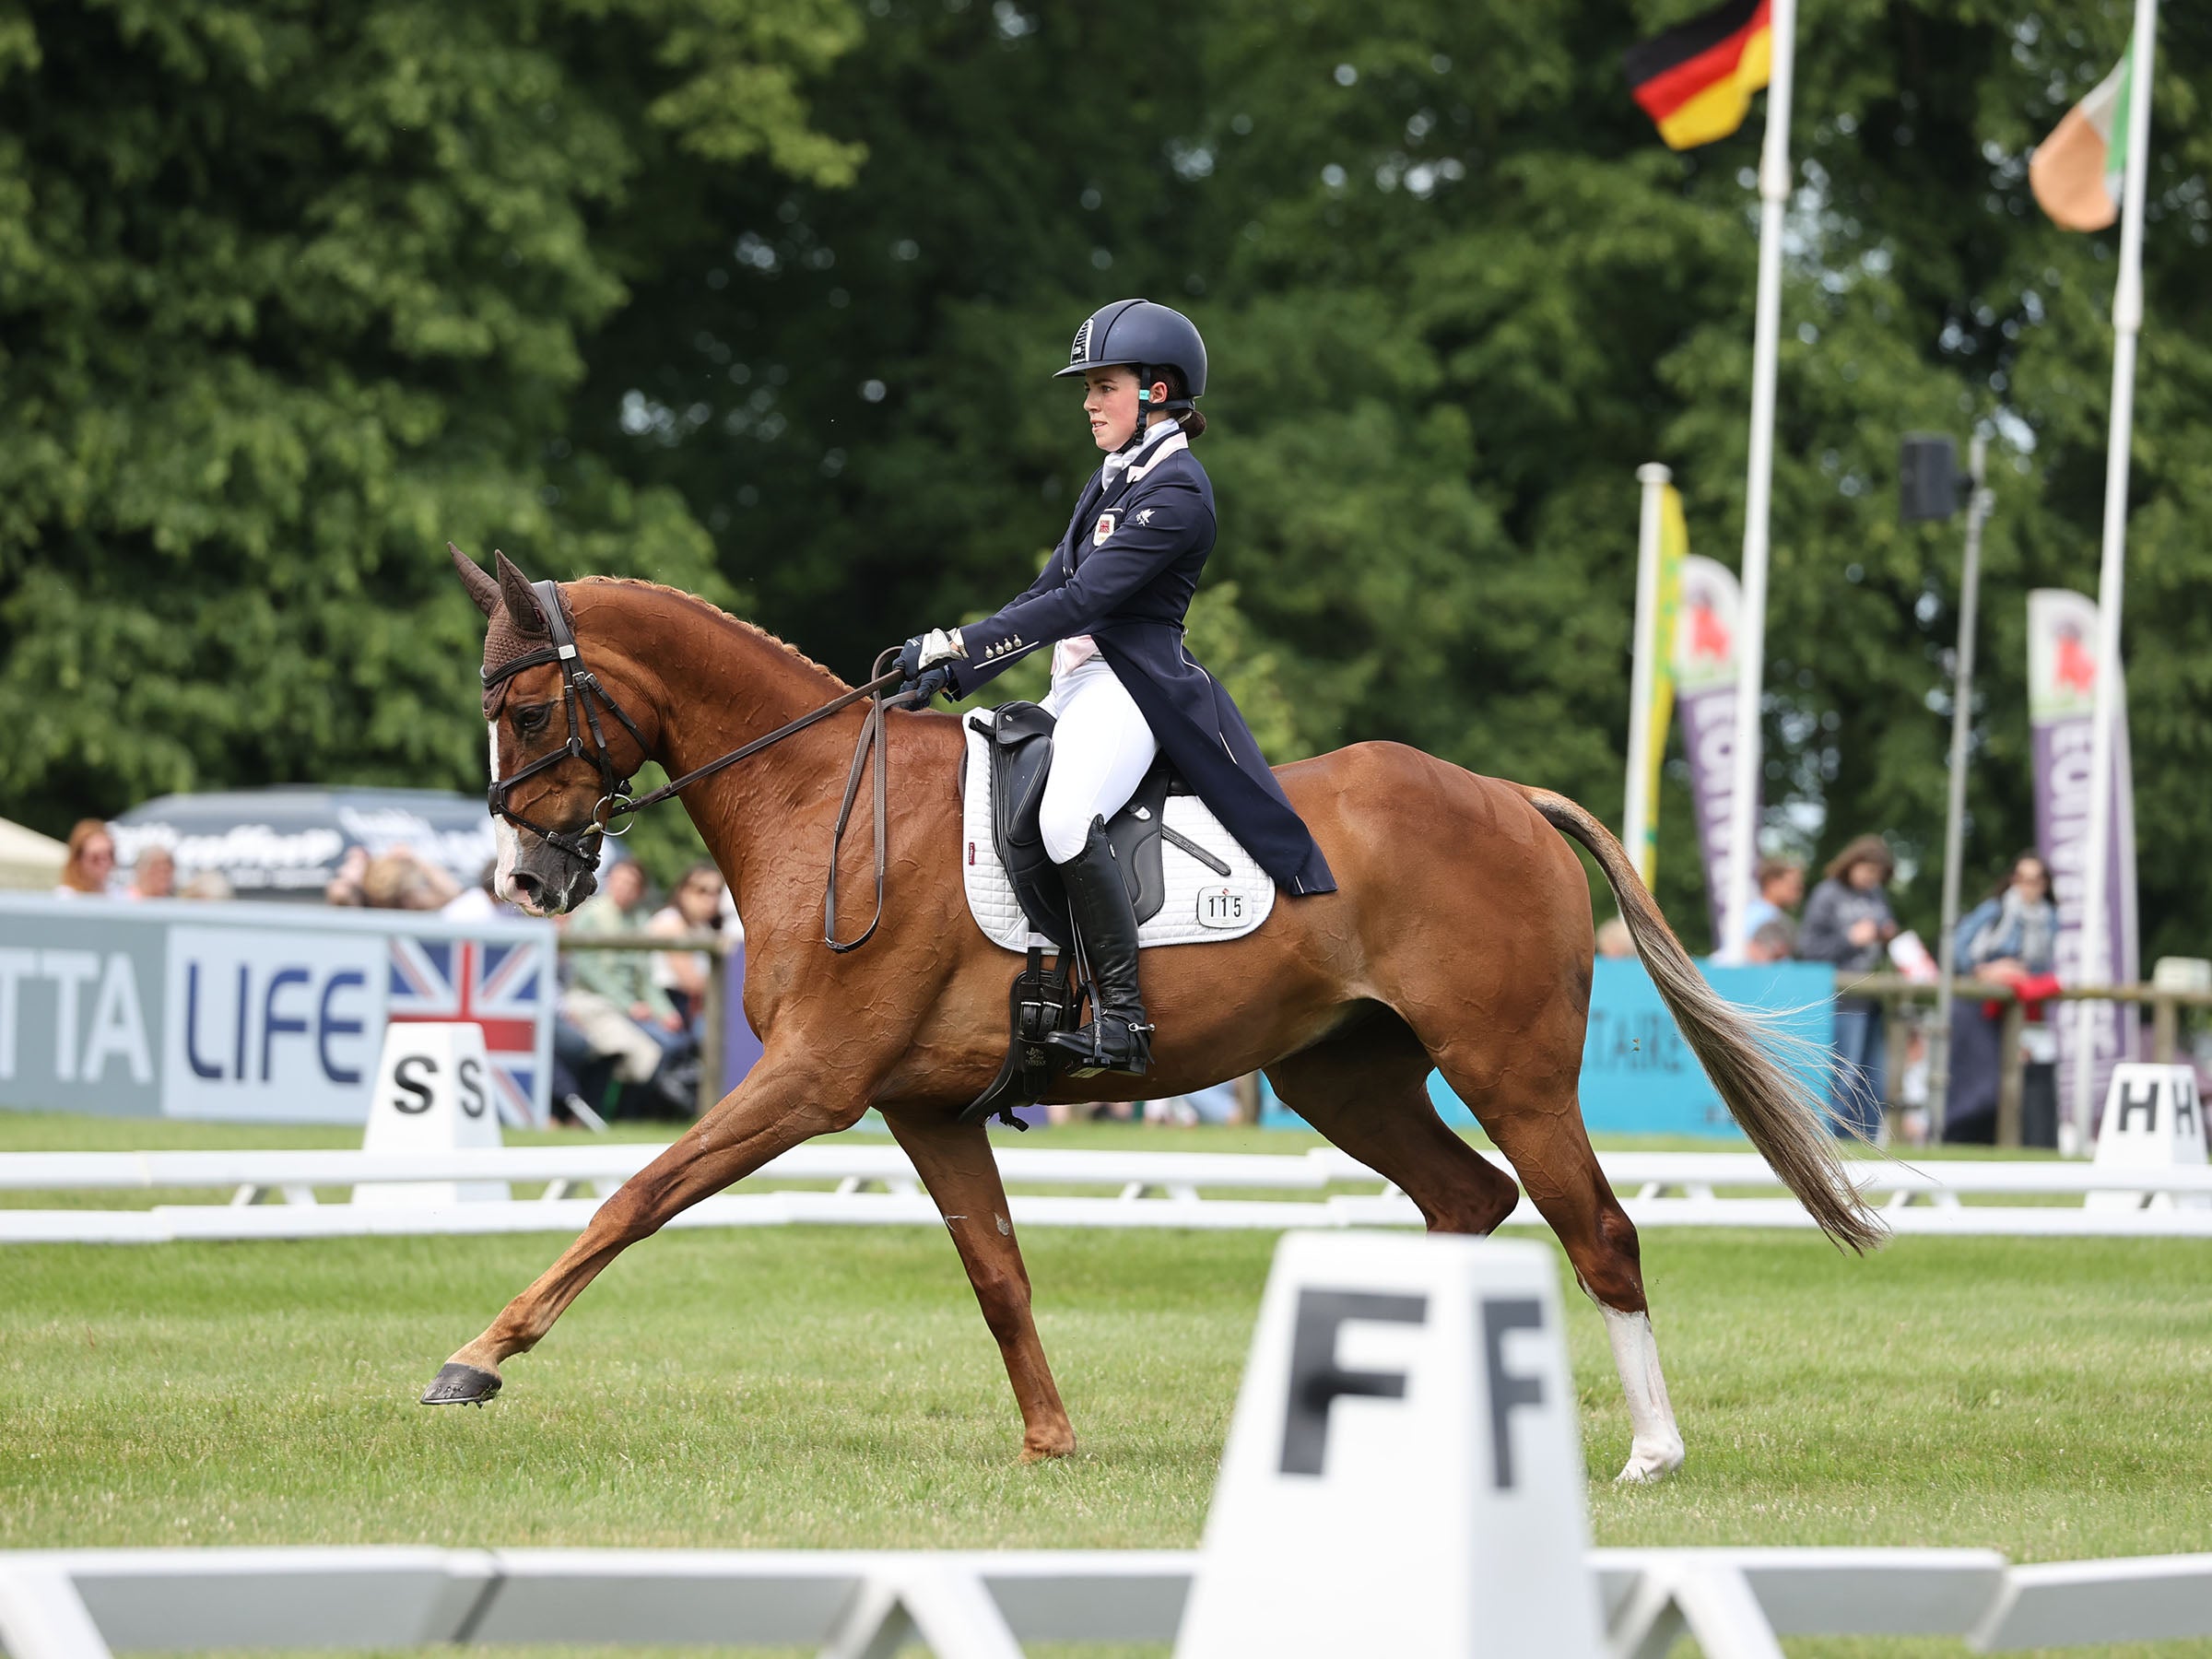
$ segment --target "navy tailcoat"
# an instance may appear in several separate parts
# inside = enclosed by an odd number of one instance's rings
[[[1211,482],[1180,431],[1156,443],[1109,490],[1095,473],[1081,495],[1066,534],[1030,588],[990,618],[960,629],[968,657],[952,665],[954,695],[968,696],[1019,658],[1066,637],[1088,633],[1131,696],[1175,770],[1281,888],[1297,895],[1333,891],[1336,886],[1324,857],[1277,782],[1230,694],[1188,654],[1182,622],[1217,533]]]

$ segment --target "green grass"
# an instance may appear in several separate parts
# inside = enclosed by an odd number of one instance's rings
[[[412,1403],[431,1372],[566,1243],[560,1236],[0,1249],[0,1547],[313,1542],[818,1547],[1183,1547],[1197,1541],[1273,1241],[1269,1235],[1036,1230],[1024,1239],[1043,1335],[1083,1443],[1077,1458],[1036,1468],[1014,1462],[1019,1421],[950,1246],[935,1229],[786,1229],[672,1233],[630,1251],[578,1302],[538,1352],[510,1363],[507,1392],[488,1410],[425,1411]],[[1644,1236],[1646,1279],[1691,1461],[1677,1479],[1648,1491],[1612,1488],[1628,1427],[1598,1319],[1577,1297],[1568,1299],[1596,1543],[1989,1545],[2022,1560],[2199,1549],[2212,1528],[2212,1246],[2181,1241],[1907,1239],[1857,1262],[1805,1235],[1653,1230]],[[75,1121],[75,1145],[347,1144],[344,1135]],[[1791,1643],[1794,1654],[1956,1653],[1958,1644]],[[1194,1148],[1216,1135],[1085,1129],[1082,1139]],[[0,1116],[0,1147],[58,1144],[53,1121]]]

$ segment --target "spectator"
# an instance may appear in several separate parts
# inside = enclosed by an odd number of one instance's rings
[[[1771,921],[1787,920],[1805,898],[1805,871],[1801,862],[1770,854],[1760,859],[1755,870],[1758,894],[1747,906],[1742,932],[1747,940]]]
[[[1633,936],[1624,919],[1616,915],[1608,918],[1596,928],[1594,939],[1596,956],[1608,959],[1626,959],[1635,956]]]
[[[1769,965],[1787,961],[1795,955],[1797,930],[1786,915],[1777,913],[1766,921],[1752,933],[1746,945],[1745,960],[1747,965]]]
[[[459,886],[446,872],[418,858],[408,850],[400,846],[371,861],[361,879],[362,901],[371,908],[418,911],[439,911],[459,894]]]
[[[362,884],[371,862],[366,849],[358,845],[347,847],[337,870],[324,889],[324,900],[329,905],[342,907],[361,907],[365,901]]]
[[[703,860],[689,868],[672,892],[669,903],[653,914],[645,928],[648,933],[667,936],[715,932],[721,928],[724,883],[715,864]],[[705,951],[667,951],[653,957],[653,981],[665,992],[695,1032],[704,1013],[712,964]]]
[[[683,1018],[665,991],[653,981],[653,951],[584,950],[571,953],[571,983],[562,995],[559,1012],[585,1036],[594,1053],[616,1060],[616,1077],[625,1083],[652,1083],[669,1102],[688,1112],[694,1101],[681,1074],[693,1047]],[[567,930],[572,937],[642,931],[645,924],[643,871],[627,858],[606,870],[600,892],[573,912]]]
[[[206,869],[196,873],[184,884],[178,896],[182,900],[220,902],[231,900],[235,895],[232,884],[219,870]]]
[[[87,818],[76,822],[67,840],[67,855],[55,893],[64,897],[106,896],[115,867],[115,844],[104,820]]]
[[[1855,838],[1835,857],[1807,902],[1796,948],[1801,959],[1832,963],[1841,981],[1871,972],[1882,964],[1886,944],[1900,932],[1884,890],[1894,871],[1894,860],[1883,838],[1871,834]],[[1835,1020],[1838,1064],[1830,1088],[1830,1112],[1837,1131],[1873,1142],[1885,1128],[1881,1106],[1886,1085],[1883,1024],[1877,1006],[1868,998],[1844,995],[1837,997]]]
[[[167,899],[175,897],[175,862],[172,854],[167,847],[155,843],[147,846],[135,864],[131,884],[125,890],[125,898],[135,900]]]
[[[1988,898],[1960,920],[1956,935],[1956,963],[1960,976],[2012,985],[2024,1003],[2021,1139],[2030,1146],[2056,1146],[2055,1038],[2045,1019],[2043,1002],[2058,989],[2053,971],[2058,921],[2048,868],[2037,853],[2022,853]],[[1943,1138],[1953,1143],[1993,1145],[1995,1138],[1996,1104],[2001,1082],[2003,1004],[1994,1001],[1954,1006]]]
[[[2022,853],[1988,899],[1961,919],[1957,928],[1959,971],[1984,980],[2010,983],[2053,971],[2058,921],[2048,868],[2037,853]]]

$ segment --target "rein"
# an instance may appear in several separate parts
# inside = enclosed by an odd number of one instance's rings
[[[540,757],[509,777],[491,780],[486,795],[490,815],[531,831],[562,853],[595,865],[601,838],[626,835],[641,811],[678,795],[685,788],[806,730],[865,698],[872,700],[856,747],[833,837],[825,899],[825,945],[841,955],[857,948],[874,935],[883,916],[888,861],[888,745],[882,738],[884,712],[903,676],[896,669],[879,671],[890,651],[877,656],[876,677],[775,730],[700,766],[641,797],[629,795],[629,778],[616,765],[595,704],[603,707],[634,739],[643,759],[648,747],[637,725],[583,664],[556,582],[533,583],[547,624],[550,644],[520,655],[480,677],[487,693],[525,668],[553,662],[560,667],[567,740],[563,747]],[[865,765],[872,753],[876,910],[866,930],[850,942],[835,937],[838,860]],[[603,791],[587,827],[571,832],[535,824],[512,808],[507,799],[513,786],[572,758],[591,761],[599,772]],[[591,747],[582,742],[582,728],[590,731]]]

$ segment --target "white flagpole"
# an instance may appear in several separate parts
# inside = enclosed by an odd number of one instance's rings
[[[1647,794],[1651,764],[1650,748],[1658,662],[1672,642],[1656,640],[1662,508],[1665,487],[1671,479],[1671,470],[1660,464],[1644,464],[1637,471],[1641,495],[1632,657],[1631,695],[1622,843],[1647,886],[1653,880],[1654,861],[1648,843],[1654,807]]]
[[[1759,185],[1762,205],[1755,315],[1754,373],[1741,580],[1742,600],[1736,646],[1739,662],[1726,892],[1722,910],[1726,921],[1715,949],[1724,953],[1739,947],[1742,919],[1749,903],[1757,849],[1757,806],[1761,775],[1760,715],[1769,561],[1769,527],[1784,215],[1791,184],[1788,141],[1794,61],[1794,0],[1772,0],[1770,13],[1771,58]]]
[[[2088,986],[2109,982],[2107,880],[2112,852],[2113,766],[2120,674],[2120,639],[2136,341],[2142,321],[2141,260],[2158,0],[2136,0],[2134,24],[2119,274],[2113,300],[2114,355],[2099,594],[2099,629],[2091,751],[2090,811],[2087,848],[2079,982]],[[2071,1107],[2062,1129],[2062,1150],[2077,1153],[2087,1148],[2094,1104],[2094,1038],[2102,1005],[2084,1000],[2079,1006]]]

